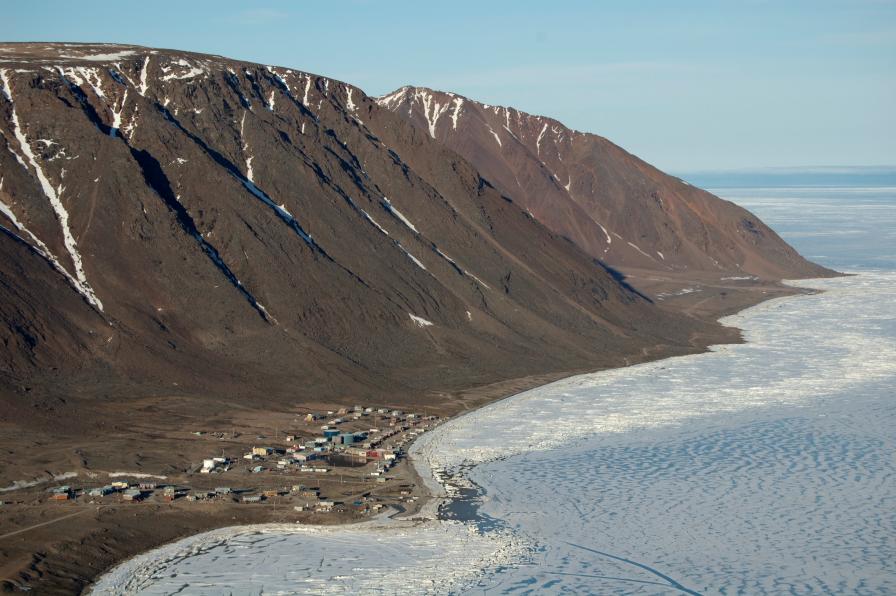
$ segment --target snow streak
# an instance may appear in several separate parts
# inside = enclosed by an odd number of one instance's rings
[[[352,201],[352,205],[356,207],[365,218],[382,233],[391,239],[397,246],[408,258],[410,260],[424,271],[428,271],[424,264],[407,250],[398,240],[391,238],[390,234],[364,210],[357,207]]]
[[[146,92],[148,88],[147,77],[150,59],[150,55],[147,55],[144,60],[143,66],[141,70],[140,77],[140,85],[138,91],[141,96],[145,96]]]
[[[423,106],[423,115],[427,122],[430,135],[435,139],[436,126],[440,117],[448,110],[450,104],[443,105],[436,101],[432,95],[424,91],[415,91],[415,97]]]
[[[352,112],[356,111],[357,107],[353,101],[353,89],[347,86],[346,87],[346,94],[347,98],[346,105],[347,109]]]
[[[372,224],[381,232],[385,235],[389,237],[389,233],[378,223],[364,210],[360,208],[360,211],[367,220]]]
[[[537,138],[536,145],[537,151],[537,153],[540,157],[540,144],[543,137],[548,127],[547,123],[545,123],[542,129]]]
[[[496,132],[494,131],[490,125],[486,123],[486,127],[487,126],[489,131],[494,137],[499,146],[503,146],[500,138]]]
[[[396,243],[399,247],[411,261],[424,271],[428,271],[424,264],[407,250],[401,243],[396,241]]]
[[[246,176],[250,182],[254,182],[254,177],[251,163],[254,156],[248,155],[249,149],[250,149],[248,143],[245,139],[244,135],[245,121],[247,112],[244,112],[240,124],[240,137],[243,142],[242,147],[243,152],[247,155],[245,160],[246,162]]]
[[[640,253],[646,257],[652,260],[655,260],[652,256],[645,252],[636,245],[630,242],[627,242],[627,244],[635,249]]]
[[[432,322],[421,317],[408,313],[411,319],[417,326],[422,328],[435,325]]]
[[[382,200],[383,205],[391,214],[397,218],[416,234],[419,234],[419,232],[415,226],[399,211],[394,207],[387,197],[384,196]]]
[[[87,280],[78,248],[69,226],[69,215],[60,199],[64,187],[60,185],[54,188],[36,159],[26,135],[21,129],[12,94],[12,90],[7,71],[0,68],[0,78],[4,86],[4,95],[10,101],[11,119],[14,135],[18,141],[25,159],[34,170],[43,192],[49,201],[60,224],[64,243],[75,270],[74,276],[77,290],[96,308],[102,312],[103,307]],[[19,157],[19,162],[24,165],[24,160]]]
[[[464,102],[464,99],[458,97],[454,99],[454,110],[452,116],[452,129],[455,130],[457,129],[457,124],[460,111]]]
[[[13,232],[4,226],[0,225],[0,229],[5,230],[30,247],[40,256],[50,263],[53,268],[64,277],[69,284],[79,293],[84,295],[82,289],[77,280],[73,278],[52,253],[48,247],[19,221],[9,206],[0,201],[0,212],[8,218],[16,229],[20,232],[28,235],[33,242],[28,242],[25,238],[20,235]]]
[[[454,269],[462,275],[469,277],[474,280],[485,288],[490,289],[488,285],[480,279],[462,267],[452,258],[443,252],[437,247],[433,246],[436,253],[451,264]]]
[[[304,90],[304,94],[302,102],[307,108],[310,104],[308,102],[309,93],[311,85],[311,77],[308,75],[306,75],[306,85]]]
[[[612,239],[610,235],[607,231],[605,227],[598,222],[595,221],[595,222],[605,234],[608,246],[610,243],[611,245]]]
[[[244,285],[224,261],[217,249],[207,241],[203,235],[198,230],[187,210],[180,201],[180,196],[174,196],[175,205],[171,205],[183,220],[183,222],[200,247],[225,276],[239,291],[250,304],[254,308],[258,311],[267,322],[277,324],[276,320],[269,314],[267,310]]]
[[[109,135],[114,138],[116,137],[121,126],[122,118],[122,114],[127,100],[128,90],[125,89],[121,102],[117,110],[113,107],[109,107],[112,113],[113,121],[110,128]]]

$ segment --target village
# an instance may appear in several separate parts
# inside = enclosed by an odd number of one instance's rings
[[[171,504],[189,507],[190,503],[288,507],[304,521],[311,514],[325,523],[374,514],[388,507],[401,511],[412,509],[419,496],[412,466],[406,464],[406,448],[411,441],[440,422],[437,416],[357,405],[326,411],[298,411],[289,429],[244,437],[238,430],[222,431],[195,430],[191,434],[207,443],[215,439],[226,445],[219,453],[208,453],[177,476],[118,472],[108,474],[107,483],[61,484],[39,491],[30,491],[31,499],[20,504],[62,506],[128,504],[137,507],[140,503]]]

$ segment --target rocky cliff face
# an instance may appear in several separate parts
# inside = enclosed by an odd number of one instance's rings
[[[743,254],[745,272],[760,255],[743,249],[777,239],[751,216],[723,220],[731,228],[708,228],[701,217],[717,200],[680,184],[656,187],[660,174],[601,139],[562,133],[558,124],[513,114],[498,128],[491,122],[499,113],[470,103],[421,129],[398,110],[399,98],[375,101],[353,86],[312,74],[198,54],[109,45],[7,44],[0,46],[0,323],[2,384],[9,390],[75,394],[121,395],[121,391],[218,391],[248,399],[364,396],[419,396],[424,389],[449,389],[537,372],[617,364],[647,346],[664,345],[683,350],[698,323],[657,309],[573,243],[548,229],[560,230],[594,255],[617,257],[614,247],[638,244],[648,261],[684,267],[686,254],[707,260],[718,243],[724,264]],[[514,187],[511,166],[485,177],[472,164],[441,144],[474,115],[493,130],[485,140],[507,151],[526,153],[530,136],[541,168]],[[601,177],[585,171],[587,159],[598,156],[602,173],[646,192],[627,208],[575,202],[568,197],[604,188]],[[569,213],[584,213],[607,228],[606,243],[586,224],[576,236],[549,215],[558,196]],[[692,236],[667,235],[662,226],[672,220],[695,226]],[[628,251],[619,251],[618,263],[637,258]],[[473,156],[472,161],[491,171],[491,162]],[[553,189],[540,199],[535,191],[541,187]]]
[[[512,197],[552,231],[568,237],[589,254],[623,270],[643,269],[667,272],[702,273],[719,276],[754,276],[767,279],[810,277],[830,274],[828,270],[808,262],[750,212],[660,171],[599,136],[572,130],[554,119],[532,115],[510,108],[487,105],[453,94],[417,87],[404,87],[375,101],[466,158],[503,193]]]

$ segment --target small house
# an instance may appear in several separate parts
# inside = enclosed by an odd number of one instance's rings
[[[126,501],[130,501],[134,502],[142,500],[143,496],[143,493],[140,489],[134,488],[132,489],[128,489],[123,492],[123,499]]]
[[[111,485],[107,485],[102,487],[98,487],[90,490],[89,495],[92,496],[105,496],[113,493],[115,490]]]

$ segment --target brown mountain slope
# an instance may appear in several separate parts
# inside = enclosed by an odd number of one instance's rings
[[[326,495],[352,502],[372,485],[271,470],[251,475],[247,466],[211,478],[187,472],[202,458],[222,453],[235,458],[257,442],[280,444],[296,423],[297,406],[319,411],[362,403],[451,414],[564,374],[696,351],[711,343],[736,340],[736,332],[644,298],[599,261],[528,214],[494,176],[489,183],[466,158],[350,85],[308,73],[197,54],[128,46],[0,43],[0,397],[0,488],[5,502],[0,534],[10,537],[0,550],[0,589],[29,589],[36,593],[77,593],[96,575],[123,558],[187,533],[234,523],[332,519],[299,515],[288,505],[255,507],[221,501],[128,503],[49,502],[44,491],[53,477],[89,487],[120,475],[154,474],[201,491],[222,485],[254,490],[298,482],[321,483]],[[737,308],[779,291],[769,285],[721,300],[717,310]],[[395,484],[419,480],[400,466]]]
[[[471,165],[349,85],[301,72],[188,53],[121,46],[10,44],[2,46],[0,112],[0,226],[0,248],[9,259],[3,266],[3,373],[7,387],[28,385],[90,396],[111,379],[127,383],[130,391],[212,391],[289,398],[378,394],[410,398],[428,389],[450,389],[540,372],[613,364],[658,343],[686,350],[695,322],[657,310],[565,239],[555,236],[485,182]],[[411,153],[420,173],[404,158]]]
[[[588,253],[624,271],[636,269],[666,272],[708,273],[719,278],[748,275],[766,279],[794,278],[829,275],[829,271],[805,260],[759,219],[741,208],[660,171],[599,136],[572,130],[555,120],[507,108],[482,104],[457,95],[418,87],[405,87],[377,99],[377,103],[402,117],[469,160],[499,190],[515,199],[550,229],[573,240]]]

